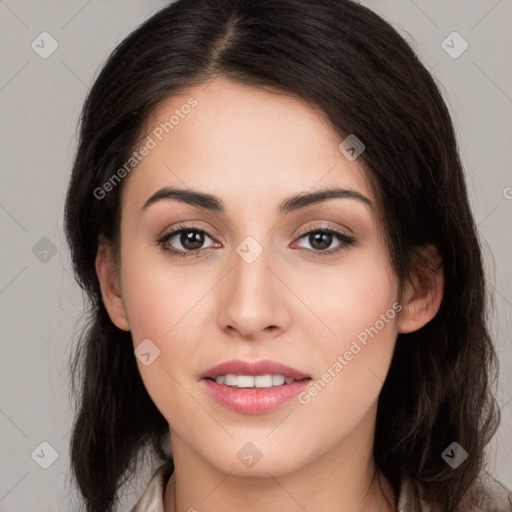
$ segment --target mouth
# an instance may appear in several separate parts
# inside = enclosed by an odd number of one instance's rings
[[[252,362],[233,360],[218,365],[204,372],[200,377],[201,382],[211,397],[219,404],[235,412],[247,414],[260,414],[272,411],[282,406],[306,388],[312,378],[308,375],[298,370],[274,361],[264,361]]]

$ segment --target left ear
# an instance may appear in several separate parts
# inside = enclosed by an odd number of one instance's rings
[[[415,248],[414,262],[411,280],[407,282],[402,299],[402,307],[398,323],[398,333],[408,333],[418,330],[426,324],[437,314],[443,297],[444,277],[441,258],[436,247],[431,244]]]

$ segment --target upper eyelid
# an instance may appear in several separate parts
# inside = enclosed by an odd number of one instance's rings
[[[161,239],[170,236],[174,236],[179,233],[187,230],[203,232],[208,236],[212,238],[217,236],[209,229],[204,228],[194,225],[179,225],[168,230],[165,230],[162,235],[157,238]]]
[[[303,229],[296,236],[296,238],[301,238],[312,232],[323,231],[331,232],[335,234],[339,234],[348,238],[354,238],[351,234],[347,233],[347,231],[353,232],[352,231],[333,227],[320,221],[320,223]],[[157,240],[168,239],[184,231],[188,230],[202,232],[212,239],[217,237],[213,234],[210,234],[210,230],[194,225],[179,225],[168,231],[164,232]]]
[[[326,231],[339,233],[348,237],[352,236],[347,232],[352,230],[335,227],[325,224],[320,223],[316,225],[311,226],[300,231],[297,236],[300,237],[311,232],[320,231]]]

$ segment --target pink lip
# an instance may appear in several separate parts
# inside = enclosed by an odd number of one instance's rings
[[[278,362],[269,360],[264,360],[253,362],[238,360],[231,360],[215,366],[202,373],[199,378],[202,379],[211,378],[215,379],[218,375],[226,375],[230,374],[239,375],[250,375],[250,376],[271,374],[276,375],[282,375],[296,380],[300,380],[311,377],[303,373],[298,370],[282,364]]]
[[[277,362],[267,360],[255,362],[249,362],[238,360],[233,360],[218,365],[204,372],[200,377],[205,389],[218,403],[236,412],[248,414],[260,414],[272,411],[279,408],[301,392],[310,384],[311,377],[297,370]],[[281,375],[297,380],[289,384],[285,384],[268,388],[238,388],[216,383],[213,379],[218,376],[227,374],[244,375]]]
[[[207,391],[217,402],[234,411],[247,414],[260,414],[272,411],[279,408],[301,392],[309,385],[311,379],[308,379],[269,388],[237,388],[218,383],[208,379],[204,379],[200,381],[205,387]]]

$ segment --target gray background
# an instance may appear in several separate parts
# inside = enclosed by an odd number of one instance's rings
[[[121,39],[166,2],[154,0],[68,1],[0,0],[0,135],[1,157],[0,217],[2,252],[0,274],[1,342],[0,375],[0,512],[71,511],[76,496],[70,487],[68,448],[73,409],[69,397],[68,360],[75,328],[79,325],[83,297],[70,272],[71,266],[62,228],[64,198],[76,142],[77,119],[87,91],[100,65]],[[512,344],[512,272],[511,268],[512,174],[511,170],[512,114],[512,72],[510,64],[512,0],[446,1],[404,0],[366,1],[362,2],[392,23],[414,48],[428,69],[435,75],[452,114],[467,175],[471,203],[485,249],[486,266],[495,277],[491,282],[495,295],[495,313],[491,318],[501,369],[497,396],[502,408],[502,424],[489,449],[490,469],[502,482],[512,489]],[[58,49],[45,60],[32,49],[31,43],[45,30],[58,42]],[[467,50],[454,59],[441,47],[444,40],[455,30],[470,44]],[[122,509],[130,508],[150,477],[146,472],[126,495]],[[41,444],[47,441],[58,453],[56,461],[44,470],[38,463],[50,462],[51,451]],[[460,50],[461,41],[447,39],[452,52]]]

